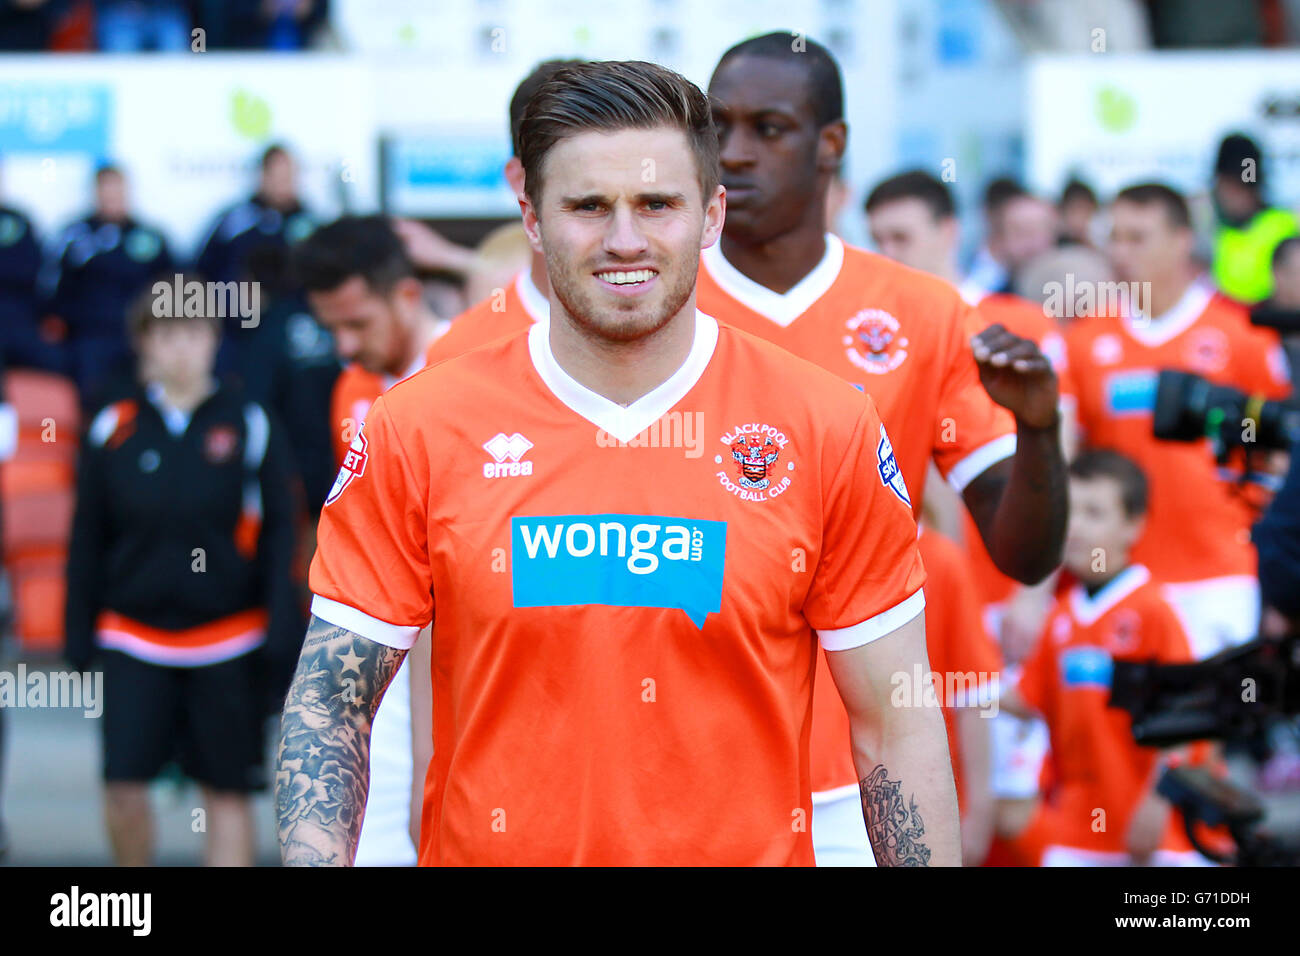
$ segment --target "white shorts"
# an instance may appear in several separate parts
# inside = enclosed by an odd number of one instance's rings
[[[1038,718],[1023,718],[1000,709],[992,719],[991,738],[993,765],[991,785],[995,797],[999,799],[1027,799],[1038,795],[1043,764],[1049,751],[1050,735],[1046,723]],[[1006,667],[1002,675],[1004,686],[1014,686],[1019,677],[1020,667]]]
[[[409,831],[413,762],[410,711],[410,670],[404,660],[387,688],[373,721],[371,735],[369,793],[355,860],[355,866],[414,866],[418,859]]]
[[[1249,641],[1257,635],[1261,611],[1260,591],[1257,579],[1246,574],[1196,581],[1162,585],[1162,594],[1173,607],[1187,634],[1194,658],[1200,660],[1213,656],[1223,650]]]
[[[1044,867],[1111,867],[1132,865],[1129,854],[1096,851],[1058,845],[1050,845],[1045,848],[1040,865]],[[1157,850],[1152,855],[1150,865],[1158,867],[1187,867],[1216,866],[1214,862],[1194,851],[1176,851]]]
[[[877,865],[866,830],[860,788],[856,785],[813,794],[811,831],[814,847],[816,865],[830,867],[873,867]]]

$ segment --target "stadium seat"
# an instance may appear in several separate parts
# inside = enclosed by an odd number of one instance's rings
[[[0,470],[0,492],[3,496],[4,554],[12,585],[15,633],[25,650],[58,651],[63,641],[64,572],[74,504],[75,467],[80,425],[80,415],[76,389],[68,379],[49,373],[21,369],[9,371],[5,377],[5,400],[14,408],[18,422],[18,439],[14,456]]]

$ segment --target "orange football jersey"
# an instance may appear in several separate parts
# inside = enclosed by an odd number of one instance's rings
[[[808,747],[816,638],[829,649],[850,649],[891,632],[922,610],[924,575],[906,489],[883,425],[868,395],[762,341],[697,314],[694,345],[681,369],[626,409],[583,387],[564,372],[550,351],[548,322],[429,367],[376,400],[323,510],[310,580],[315,615],[392,647],[410,647],[420,628],[432,620],[434,758],[426,777],[421,864],[812,864]]]
[[[401,377],[373,373],[354,362],[346,366],[336,380],[331,399],[332,438],[337,461],[341,462],[355,434],[359,431],[374,400],[395,384],[426,366],[429,354],[442,338],[441,329],[439,333]]]
[[[1044,309],[1026,299],[1011,294],[993,293],[967,300],[975,308],[981,328],[997,323],[1018,336],[1032,340],[1050,361],[1057,376],[1062,409],[1075,409],[1076,393],[1069,367],[1064,338],[1056,321],[1047,315]],[[968,511],[963,510],[963,539],[981,601],[985,604],[1000,603],[1011,597],[1018,585],[1014,580],[999,571],[985,547],[977,526]]]
[[[532,281],[528,269],[519,273],[514,281],[506,288],[476,304],[452,321],[451,329],[431,346],[428,355],[428,365],[434,363],[523,330],[549,316],[549,302]]]
[[[1185,632],[1144,565],[1130,565],[1091,598],[1080,584],[1070,588],[1054,607],[1034,651],[1026,661],[1017,686],[1023,699],[1042,714],[1050,731],[1057,785],[1052,815],[1056,829],[1050,842],[1076,848],[1106,852],[1125,852],[1126,833],[1132,815],[1153,782],[1159,751],[1135,744],[1128,713],[1108,706],[1113,660],[1156,660],[1172,664],[1193,659]],[[1160,849],[1179,851],[1191,850],[1176,813],[1172,815]]]
[[[698,307],[723,322],[761,336],[829,370],[872,396],[896,443],[895,452],[915,510],[919,513],[928,462],[933,458],[941,473],[958,491],[990,466],[1014,453],[1016,440],[1013,416],[991,400],[981,384],[968,339],[984,327],[952,286],[940,279],[848,245],[828,233],[825,257],[803,280],[784,294],[777,294],[746,277],[725,259],[719,243],[703,251],[698,286]],[[831,681],[817,681],[813,746],[813,790],[849,792],[858,779],[844,742],[848,739],[848,717]],[[828,673],[823,662],[818,665],[824,678]]]
[[[1144,533],[1133,551],[1133,561],[1146,565],[1161,582],[1183,582],[1234,575],[1255,575],[1256,559],[1248,534],[1253,518],[1251,508],[1218,473],[1207,440],[1195,442],[1162,441],[1152,433],[1158,371],[1166,368],[1193,372],[1218,383],[1278,398],[1289,392],[1289,374],[1281,347],[1270,333],[1250,326],[1245,308],[1218,294],[1205,281],[1192,282],[1182,299],[1164,315],[1153,319],[1101,316],[1079,320],[1067,332],[1066,341],[1077,387],[1080,426],[1087,446],[1112,448],[1133,458],[1143,469],[1149,482],[1150,508]]]

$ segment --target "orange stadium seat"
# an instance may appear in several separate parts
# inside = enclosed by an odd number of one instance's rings
[[[80,415],[76,390],[68,378],[19,368],[5,375],[5,399],[15,410],[18,422],[18,440],[14,455],[0,470],[0,492],[3,496],[4,554],[12,585],[16,634],[25,649],[58,651],[63,643],[64,572],[74,504],[75,467],[80,425]]]

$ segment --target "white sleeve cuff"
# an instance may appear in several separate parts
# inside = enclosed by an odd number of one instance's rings
[[[1013,432],[1001,436],[976,449],[951,468],[946,479],[952,488],[960,494],[971,481],[994,464],[1015,454],[1017,446],[1017,435]]]
[[[925,608],[924,589],[922,588],[898,604],[860,623],[843,628],[818,630],[818,638],[825,651],[842,651],[862,646],[888,634],[915,618]]]
[[[364,638],[396,649],[409,650],[415,643],[422,628],[418,626],[402,626],[383,621],[353,607],[318,595],[313,595],[310,611],[314,616],[329,623],[346,629]]]

